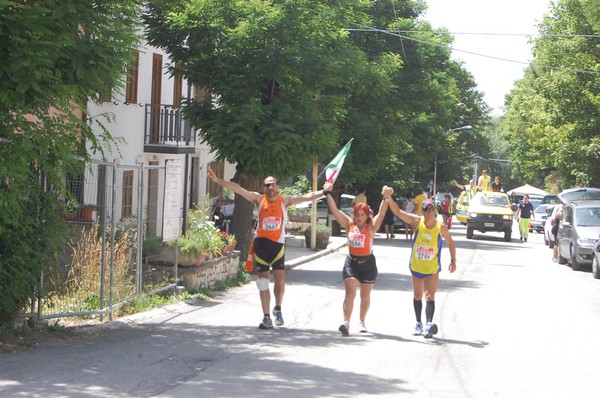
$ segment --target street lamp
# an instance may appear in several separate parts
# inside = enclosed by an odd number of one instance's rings
[[[434,156],[434,171],[433,188],[432,192],[433,198],[431,199],[435,200],[436,190],[437,170],[437,152]],[[457,131],[473,129],[471,125],[466,125],[464,126],[450,129],[450,131]]]

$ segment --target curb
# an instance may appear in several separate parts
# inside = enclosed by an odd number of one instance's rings
[[[294,268],[299,265],[312,261],[316,259],[332,253],[347,245],[347,241],[347,240],[334,242],[326,249],[316,252],[313,254],[297,258],[288,262],[286,262],[285,267],[286,271]]]

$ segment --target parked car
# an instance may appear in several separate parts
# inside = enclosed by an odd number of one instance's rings
[[[549,210],[554,206],[550,204],[541,204],[535,208],[534,212],[534,216],[530,222],[530,232],[537,231],[535,232],[544,233],[544,228],[546,221],[549,216],[548,208]]]
[[[463,225],[467,224],[468,213],[469,203],[469,192],[463,190],[457,201],[455,207],[455,215],[459,223]]]
[[[288,212],[288,217],[291,222],[303,222],[305,223],[310,222],[310,214],[312,206],[312,201],[304,202],[294,206]],[[342,194],[340,198],[340,202],[338,205],[340,210],[351,217],[353,216],[353,207],[351,203],[355,196],[347,194]],[[322,197],[317,200],[317,219],[328,219],[328,206],[325,197]]]
[[[558,250],[558,260],[559,264],[570,263],[573,270],[579,270],[583,265],[591,266],[594,255],[594,250],[597,243],[600,239],[600,200],[581,200],[567,203],[564,207],[558,230],[557,238]]]
[[[596,188],[584,187],[579,188],[575,188],[563,190],[562,192],[557,195],[562,204],[565,204],[569,202],[581,200],[600,200],[600,189]]]
[[[548,218],[550,221],[554,219],[557,212],[562,209],[563,205],[569,202],[588,199],[600,200],[600,189],[596,188],[583,187],[581,188],[573,188],[564,190],[555,197],[558,198],[559,204],[555,205],[550,216]],[[549,222],[545,224],[544,231],[544,241],[551,249],[555,245],[554,238],[551,232],[552,224]],[[555,200],[550,198],[546,200]]]
[[[562,203],[556,194],[547,194],[542,197],[540,205],[541,204],[551,204],[553,205],[560,204]]]
[[[541,203],[542,198],[530,198],[529,201],[532,205],[534,209],[535,210]]]
[[[475,230],[482,232],[495,231],[504,233],[504,240],[509,242],[511,239],[513,220],[513,213],[516,208],[516,205],[511,206],[509,198],[506,193],[486,191],[488,192],[479,192],[470,200],[467,221],[467,230],[466,235],[467,239],[472,239]]]

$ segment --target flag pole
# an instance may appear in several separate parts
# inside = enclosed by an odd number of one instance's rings
[[[310,244],[310,248],[315,251],[316,247],[316,242],[317,210],[317,206],[316,199],[313,199],[311,209],[312,209],[311,214],[311,225]],[[318,159],[317,155],[314,155],[313,160],[313,169],[312,173],[313,179],[313,191],[318,191]]]

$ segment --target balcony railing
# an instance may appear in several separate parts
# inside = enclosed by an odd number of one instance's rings
[[[187,153],[194,152],[196,140],[195,134],[192,130],[191,125],[182,118],[181,110],[173,105],[157,104],[145,104],[144,152],[178,153]]]

